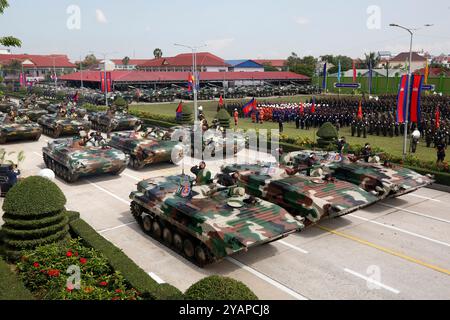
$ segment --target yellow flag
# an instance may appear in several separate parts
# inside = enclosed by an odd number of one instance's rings
[[[429,71],[428,58],[426,61],[425,73],[424,76],[424,81],[426,85],[428,81]]]

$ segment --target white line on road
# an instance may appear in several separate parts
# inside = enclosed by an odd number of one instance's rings
[[[395,209],[401,211],[407,212],[415,215],[420,216],[431,219],[446,223],[450,224],[450,220],[448,220],[425,214],[414,211],[407,209],[390,205],[388,204],[382,203],[378,203],[382,206]]]
[[[426,240],[435,243],[450,247],[450,244],[442,241],[437,240],[418,234],[399,228],[375,221],[358,216],[353,214],[349,214],[348,216],[352,217],[371,223],[387,228],[401,232],[407,234]]]
[[[42,156],[42,154],[40,154],[37,152],[32,151],[34,152],[32,153],[38,156]]]
[[[238,266],[254,275],[259,278],[274,286],[284,292],[292,296],[298,300],[308,300],[308,298],[296,292],[282,284],[252,268],[240,262],[235,259],[230,257],[226,257],[226,260]]]
[[[136,221],[135,221],[128,223],[119,225],[119,226],[114,227],[105,229],[98,231],[99,234],[103,233],[117,229],[124,227],[129,225],[136,224]]]
[[[399,294],[400,292],[400,291],[396,289],[386,285],[373,279],[360,274],[352,270],[345,268],[344,271],[362,279],[364,279],[366,282],[375,284],[377,286],[385,289],[394,293],[395,294]]]
[[[411,193],[409,194],[405,194],[405,196],[409,196],[419,198],[424,199],[435,202],[442,202],[442,201],[432,198],[418,195]]]
[[[132,179],[136,181],[142,181],[143,179],[137,177],[124,173],[121,174]]]
[[[86,180],[87,182],[95,187],[100,190],[108,194],[118,200],[128,205],[130,204],[130,202],[123,199],[119,197],[105,189],[94,183],[88,180]]]
[[[309,252],[303,249],[293,245],[287,242],[282,240],[278,240],[277,242],[286,246],[292,249],[300,252],[305,254],[309,254],[307,253]]]
[[[148,275],[159,284],[163,284],[166,282],[163,280],[158,276],[154,273],[153,272],[149,272]]]

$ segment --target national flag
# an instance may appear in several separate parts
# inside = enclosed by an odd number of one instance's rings
[[[183,111],[183,106],[182,101],[180,101],[178,106],[176,110],[176,113],[177,115],[182,113]]]
[[[249,102],[242,107],[243,114],[247,116],[249,113],[256,109],[256,102],[255,98],[252,98]]]
[[[188,92],[191,92],[193,87],[194,77],[190,72],[188,75]]]
[[[339,59],[338,66],[338,76],[337,74],[338,83],[342,82],[341,81],[341,62]]]
[[[421,94],[424,77],[425,76],[419,75],[412,75],[411,83],[410,106],[409,118],[411,122],[416,123],[420,123],[421,107],[420,103],[421,99]]]
[[[302,114],[303,116],[304,112],[304,107],[303,103],[300,103],[300,114]]]
[[[322,89],[325,90],[326,90],[327,84],[327,63],[325,63],[323,69],[323,78]]]
[[[440,128],[440,110],[439,106],[437,106],[435,114],[435,128],[438,129]]]
[[[359,104],[357,116],[358,119],[362,120],[363,116],[362,107],[362,102],[360,99]]]
[[[224,106],[223,105],[223,99],[222,95],[220,95],[219,104],[220,107]]]
[[[424,75],[424,83],[427,84],[428,84],[429,70],[428,58],[426,61],[426,65]]]
[[[408,75],[403,75],[401,78],[397,101],[397,123],[405,123],[406,104],[407,97],[406,94],[406,89],[408,88],[409,78],[408,80]]]
[[[311,113],[313,113],[314,114],[316,110],[315,109],[315,99],[313,96],[312,101]]]
[[[353,71],[353,83],[356,83],[357,79],[356,65],[354,60],[353,62],[353,67],[352,65]]]

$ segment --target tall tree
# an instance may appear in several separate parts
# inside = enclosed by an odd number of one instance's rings
[[[123,65],[127,66],[129,64],[130,58],[127,56],[123,58],[122,61]]]
[[[311,77],[314,75],[316,67],[317,61],[316,57],[310,56],[306,56],[302,58],[301,58],[294,52],[293,51],[291,55],[287,60],[287,65],[289,68],[289,70],[295,73],[302,74]]]
[[[369,68],[371,65],[373,69],[374,68],[375,68],[380,61],[380,57],[374,52],[370,52],[369,54],[365,54],[365,63],[367,68]]]
[[[349,70],[352,69],[353,65],[353,59],[347,56],[337,55],[339,56],[327,55],[323,55],[325,56],[321,56],[321,60],[328,63],[334,65],[328,69],[328,73],[332,74],[338,72],[338,70],[339,60],[341,63],[341,71],[344,72]]]
[[[0,37],[0,45],[7,47],[21,47],[22,41],[12,36],[6,36],[4,37]],[[3,14],[5,9],[9,7],[9,4],[7,0],[0,0],[0,14]]]
[[[162,57],[163,53],[161,49],[159,48],[155,48],[153,52],[155,58],[157,59]]]

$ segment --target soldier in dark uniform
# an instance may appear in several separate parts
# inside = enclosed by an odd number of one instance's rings
[[[354,137],[356,132],[356,123],[354,119],[351,124],[351,133],[352,137]]]
[[[399,123],[396,122],[394,128],[394,132],[395,136],[399,136]]]
[[[363,137],[364,139],[367,138],[367,122],[363,121],[362,124],[363,128],[362,129],[363,133]]]
[[[359,121],[356,126],[357,126],[357,137],[361,138],[359,137],[361,137],[362,129],[362,125],[361,121]]]

